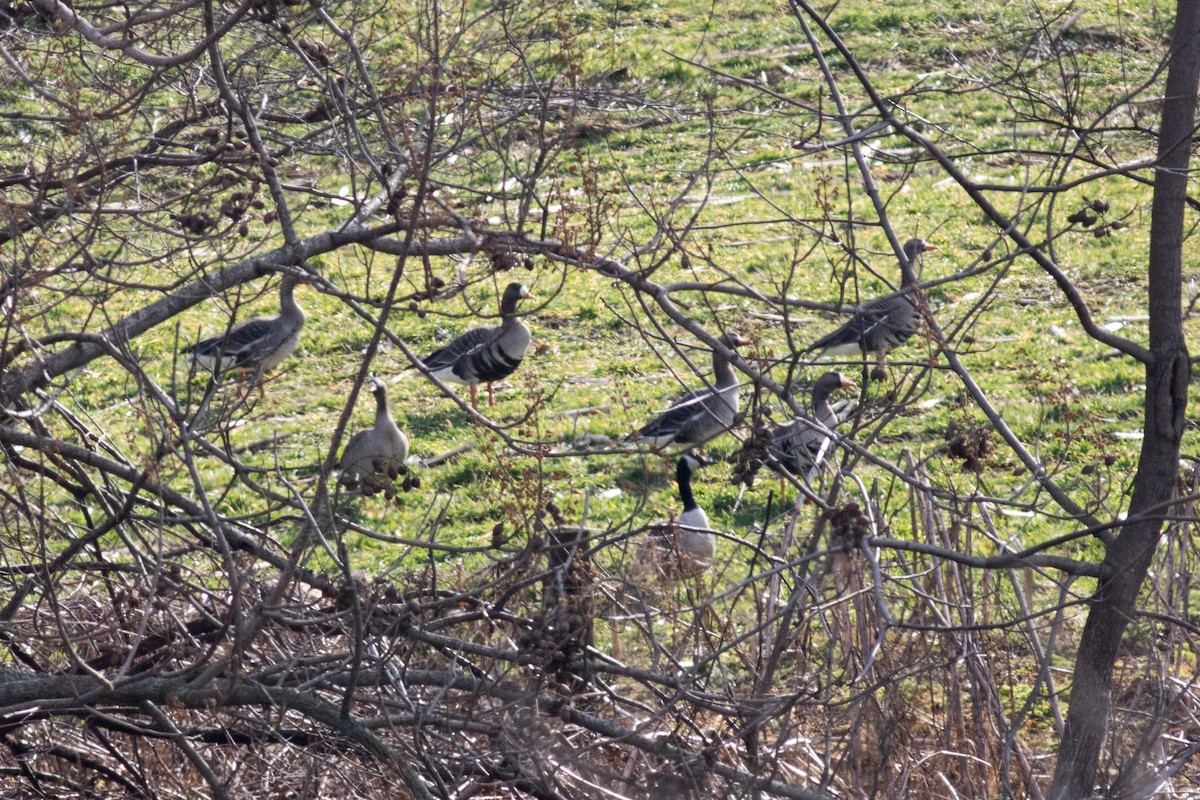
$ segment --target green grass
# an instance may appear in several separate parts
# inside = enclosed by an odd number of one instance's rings
[[[878,229],[839,221],[875,219],[857,174],[841,154],[816,147],[844,136],[831,120],[818,127],[802,103],[832,110],[828,89],[798,26],[777,8],[689,3],[580,3],[518,19],[520,30],[541,34],[528,63],[540,80],[582,85],[617,68],[627,70],[611,89],[642,100],[581,107],[592,131],[565,146],[540,192],[548,233],[623,258],[650,238],[694,173],[707,170],[670,219],[689,265],[673,252],[651,277],[657,283],[732,279],[761,293],[829,303],[874,297],[899,279],[894,257]],[[467,261],[429,260],[429,273],[449,286],[466,270],[469,300],[402,300],[389,309],[388,329],[418,355],[479,323],[470,306],[492,315],[505,282],[524,280],[546,305],[526,302],[535,348],[485,413],[534,455],[513,451],[407,366],[401,350],[385,342],[368,368],[389,384],[398,420],[422,460],[468,445],[462,454],[424,470],[416,492],[354,500],[350,515],[382,536],[484,549],[498,524],[510,535],[531,536],[548,499],[567,519],[617,535],[678,513],[671,458],[641,453],[560,454],[586,433],[620,439],[700,378],[671,347],[655,339],[660,356],[624,320],[648,324],[644,310],[609,278],[538,259],[493,277],[486,253]],[[946,0],[929,3],[840,2],[829,21],[887,96],[896,96],[906,115],[950,152],[970,178],[1007,186],[1076,179],[1093,168],[1014,150],[1060,147],[1056,124],[1077,121],[1135,84],[1147,66],[1130,55],[1160,45],[1166,24],[1149,1],[1090,6],[1074,29],[1103,25],[1122,40],[1081,39],[1070,55],[1077,97],[1028,49],[1037,11],[1026,4],[980,5]],[[1123,510],[1139,443],[1143,371],[1088,339],[1051,279],[1026,258],[929,290],[936,319],[1003,417],[1077,501],[1107,518]],[[303,286],[297,297],[309,314],[301,350],[269,381],[267,398],[225,420],[231,448],[278,436],[274,444],[237,455],[272,491],[311,493],[373,328],[334,295]],[[871,384],[858,440],[889,465],[920,464],[933,483],[961,497],[974,491],[1019,503],[1046,503],[997,434],[982,474],[969,473],[945,449],[950,422],[986,423],[930,343],[918,339],[894,352],[891,378]],[[1099,320],[1144,343],[1150,192],[1131,181],[1110,178],[1060,193],[1052,202],[1011,191],[988,196],[1039,242],[1052,210],[1054,224],[1098,197],[1111,204],[1104,220],[1125,223],[1108,238],[1077,228],[1055,240],[1054,253]],[[924,258],[924,279],[940,279],[1006,254],[994,225],[927,159],[910,163],[909,143],[894,136],[874,141],[873,171],[900,239],[919,234],[942,248]],[[201,266],[220,265],[281,242],[279,225],[253,212],[244,239],[230,219],[220,240],[199,239],[190,253],[165,231],[179,230],[167,211],[150,211],[132,253],[101,236],[90,253],[133,262],[113,278],[148,284],[111,290],[104,313],[116,319],[156,299]],[[71,378],[62,401],[131,457],[145,458],[176,435],[128,374],[102,358]],[[479,145],[434,167],[440,201],[483,231],[519,210],[499,189],[512,170],[532,162],[532,121],[520,117],[511,127],[528,127],[503,146]],[[790,349],[774,305],[743,297],[679,290],[671,300],[708,331],[734,328],[752,339],[742,353],[780,381]],[[185,381],[177,349],[228,324],[231,297],[202,304],[130,343],[148,377],[180,399],[199,397],[206,380]],[[744,492],[730,482],[731,465],[724,461],[701,472],[695,490],[714,527],[752,541],[768,513],[781,509],[777,483],[765,476]],[[348,247],[309,265],[344,292],[379,301],[397,269],[395,258]],[[479,567],[491,557],[476,550],[461,558],[352,535],[355,567],[398,580],[432,560]],[[500,43],[472,63],[465,45],[500,40],[482,21],[446,62],[466,85],[523,83],[522,67]],[[268,505],[216,459],[199,455],[200,476],[223,515],[262,514]],[[43,291],[32,335],[70,329],[92,309],[86,298],[64,297],[73,282],[63,277]],[[912,509],[894,472],[857,460],[854,469],[869,491],[896,501],[885,510],[891,536],[912,534]],[[289,178],[307,177],[333,195],[351,181],[337,153],[286,164]],[[999,535],[1024,547],[1063,533],[1061,519],[997,515]],[[407,55],[377,42],[380,88],[400,92],[416,79]],[[1111,161],[1146,156],[1153,142],[1125,128],[1117,112],[1105,141]],[[293,208],[301,234],[335,227],[347,210],[314,198]],[[37,166],[80,146],[78,133],[47,127],[29,159]],[[838,324],[833,314],[795,308],[794,342],[803,345]],[[275,282],[249,285],[237,318],[276,311]],[[31,263],[52,262],[64,239],[48,230],[31,232],[22,244]],[[659,314],[667,334],[706,375],[710,358],[685,331]],[[867,103],[845,63],[828,51],[848,108],[861,112]],[[164,198],[213,177],[215,169],[202,167],[154,183]],[[426,291],[426,266],[416,257],[403,264],[398,297]],[[917,378],[924,382],[912,404],[892,419],[885,396],[894,387],[902,396]],[[176,455],[165,457],[161,472],[181,492],[193,488]],[[213,214],[242,185],[221,188],[186,210]],[[622,575],[629,554],[617,547],[597,554],[601,567]],[[370,422],[370,402],[361,395],[344,439]],[[423,100],[417,91],[390,109],[398,118],[419,115]],[[304,111],[321,95],[315,84],[283,100]],[[741,566],[748,559],[743,546],[723,540],[720,559]],[[709,455],[733,456],[744,433],[712,442]],[[1021,77],[1004,92],[973,89],[1014,71]],[[91,135],[118,135],[118,124],[97,119],[86,124]],[[17,90],[0,84],[0,104],[30,104]],[[126,121],[131,140],[150,128],[148,117]],[[120,63],[97,65],[107,82],[121,79]],[[1062,552],[1094,559],[1094,546],[1076,543]],[[19,126],[0,121],[0,141],[11,144]],[[571,119],[551,117],[550,134],[566,134]],[[99,109],[106,95],[90,90],[79,102]],[[807,387],[825,367],[811,364],[799,376]],[[385,153],[376,119],[366,133]],[[267,65],[255,79],[268,85],[278,78]],[[648,269],[663,250],[628,264]],[[439,140],[452,141],[455,123],[445,122]],[[563,29],[579,37],[567,46],[555,37]],[[266,43],[279,34],[266,26],[258,33]],[[1189,239],[1184,263],[1200,254]],[[852,242],[858,264],[838,244]],[[73,520],[81,513],[57,497]],[[839,503],[858,494],[847,484]]]

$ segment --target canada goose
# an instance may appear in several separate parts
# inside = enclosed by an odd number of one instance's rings
[[[358,487],[364,495],[370,495],[382,490],[388,490],[398,476],[407,473],[406,461],[409,448],[407,438],[392,418],[385,383],[373,378],[370,382],[370,390],[374,396],[376,404],[375,422],[372,428],[358,432],[348,441],[341,456],[338,482],[348,488]]]
[[[716,537],[710,528],[706,513],[696,502],[690,485],[694,471],[711,463],[695,454],[688,453],[681,456],[677,462],[676,475],[679,494],[683,509],[674,525],[661,525],[652,529],[649,541],[649,552],[644,555],[659,567],[666,576],[675,578],[699,575],[708,568],[715,554]]]
[[[913,286],[909,271],[903,270],[899,294],[870,301],[861,305],[843,325],[813,343],[806,352],[819,351],[822,356],[849,356],[875,354],[881,364],[887,353],[914,333],[920,317],[912,299]],[[910,264],[914,265],[920,253],[938,250],[937,246],[914,237],[904,244],[903,251]]]
[[[276,316],[259,316],[238,323],[221,334],[205,339],[183,351],[194,361],[214,373],[236,370],[245,374],[253,373],[262,392],[261,380],[266,372],[279,364],[297,348],[305,315],[294,299],[294,290],[300,279],[291,273],[284,275],[280,288],[280,314]]]
[[[702,444],[728,430],[734,423],[739,407],[739,393],[737,380],[728,358],[719,349],[713,349],[713,386],[689,391],[659,416],[626,438],[625,442],[643,442],[655,447],[663,447],[670,444]],[[735,334],[726,331],[717,341],[726,348],[735,348],[746,343]]]
[[[807,480],[809,471],[820,464],[827,455],[832,443],[828,435],[803,418],[798,417],[790,422],[775,427],[771,432],[771,440],[767,448],[769,459],[765,462],[768,468],[783,477],[790,475],[801,480]],[[841,420],[830,402],[831,394],[840,389],[858,389],[857,385],[847,377],[836,371],[830,371],[821,376],[813,387],[810,407],[813,416],[821,426],[831,432],[835,430]]]
[[[481,382],[487,383],[489,405],[494,405],[492,382],[503,379],[513,373],[522,361],[531,339],[530,329],[516,316],[516,309],[520,300],[534,297],[524,285],[515,282],[508,285],[503,294],[500,307],[502,319],[500,326],[486,326],[472,329],[420,360],[438,380],[465,384],[470,387],[472,406],[477,409],[476,385]]]

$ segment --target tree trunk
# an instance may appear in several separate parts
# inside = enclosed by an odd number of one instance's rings
[[[1111,709],[1111,684],[1114,664],[1123,633],[1134,612],[1137,598],[1152,560],[1175,482],[1186,410],[1189,363],[1182,328],[1181,297],[1181,259],[1187,180],[1200,68],[1200,15],[1195,0],[1182,0],[1177,5],[1176,24],[1169,57],[1153,198],[1149,266],[1149,343],[1152,356],[1146,367],[1146,404],[1143,442],[1127,520],[1106,553],[1105,570],[1092,601],[1077,657],[1069,711],[1049,797],[1053,800],[1075,800],[1092,794]]]

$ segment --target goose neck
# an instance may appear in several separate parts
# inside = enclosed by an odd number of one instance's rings
[[[832,429],[836,427],[837,417],[826,395],[819,404],[815,404],[814,409],[814,415],[818,422],[828,428]]]
[[[375,391],[376,411],[376,421],[390,419],[390,413],[389,400],[386,391]]]
[[[294,290],[297,283],[297,279],[290,275],[285,277],[281,285],[280,293],[281,313],[291,316],[298,316],[302,317],[303,313],[294,298]]]
[[[713,350],[713,367],[715,384],[719,388],[725,388],[736,383],[734,371],[729,359],[724,354],[717,350]]]
[[[918,260],[925,247],[922,241],[913,239],[907,242],[903,245],[902,250],[905,257],[908,262],[910,269],[901,268],[901,289],[907,289],[914,286]]]
[[[520,301],[522,299],[520,295],[506,293],[501,302],[500,310],[503,324],[510,325],[517,319],[517,308]]]
[[[681,460],[676,471],[679,494],[683,507],[684,512],[692,511],[698,507],[693,494],[691,484],[691,470],[685,462]]]
[[[819,419],[823,419],[826,414],[832,413],[832,407],[829,401],[833,388],[818,384],[814,389],[811,398],[813,414]]]

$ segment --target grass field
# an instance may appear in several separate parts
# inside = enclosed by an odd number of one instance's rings
[[[549,527],[586,527],[595,543],[597,648],[633,663],[660,662],[646,641],[660,641],[680,673],[702,672],[711,692],[747,692],[755,669],[732,642],[756,629],[752,611],[780,601],[765,553],[787,558],[827,548],[828,507],[873,506],[876,535],[903,540],[930,537],[978,557],[1034,546],[1077,528],[993,430],[932,336],[919,335],[893,352],[884,378],[857,361],[838,365],[864,388],[835,459],[814,487],[828,503],[792,508],[798,492],[763,472],[747,487],[732,480],[754,428],[788,419],[780,398],[743,387],[744,425],[705,448],[718,462],[699,473],[694,491],[720,537],[715,568],[699,580],[649,588],[637,570],[642,529],[678,514],[674,457],[621,445],[622,438],[710,374],[710,353],[652,300],[609,276],[539,256],[504,264],[482,252],[469,258],[404,258],[347,246],[306,264],[321,279],[296,291],[307,318],[300,350],[267,380],[264,397],[223,387],[198,425],[225,459],[197,455],[194,475],[178,452],[155,455],[179,430],[132,371],[100,358],[70,377],[56,400],[134,464],[151,464],[166,485],[197,496],[200,482],[217,513],[259,527],[284,546],[297,531],[280,498],[312,498],[375,328],[349,302],[377,312],[395,280],[385,336],[366,371],[386,381],[421,487],[389,497],[337,498],[350,570],[393,586],[458,585],[502,568]],[[615,259],[669,291],[670,302],[713,336],[730,329],[749,340],[738,352],[749,366],[794,389],[799,403],[827,366],[797,355],[842,319],[836,308],[889,292],[900,270],[851,154],[822,65],[787,6],[633,2],[447,8],[446,25],[462,35],[446,50],[446,71],[467,88],[526,90],[532,79],[577,90],[572,106],[489,129],[482,101],[469,119],[448,99],[434,128],[433,211],[490,232],[515,227]],[[1147,338],[1148,170],[1093,178],[1106,167],[1153,157],[1155,66],[1172,22],[1159,3],[878,3],[837,2],[826,20],[901,117],[936,142],[1019,230],[1051,255],[1102,326],[1143,344]],[[1105,522],[1121,518],[1138,455],[1145,389],[1140,365],[1089,338],[1053,278],[1018,252],[940,165],[899,135],[870,135],[863,156],[899,241],[917,235],[939,246],[919,264],[930,311],[950,348],[1014,433],[1074,502]],[[199,274],[280,244],[278,220],[248,215],[246,237],[208,237],[181,245],[165,211],[149,210],[126,231],[106,221],[83,250],[123,266],[80,288],[67,271],[42,285],[30,326],[36,335],[99,330]],[[974,607],[1010,694],[1001,701],[1034,749],[1053,742],[1055,705],[1037,692],[1014,596],[1066,610],[1054,668],[1069,664],[1090,578],[1007,581],[999,570],[945,592]],[[412,369],[401,347],[422,355],[476,324],[494,324],[499,295],[510,280],[524,282],[536,296],[520,308],[534,336],[528,357],[477,418]],[[278,311],[277,278],[198,305],[126,344],[147,378],[194,413],[209,376],[189,375],[179,349],[238,320]],[[281,157],[280,175],[324,193],[292,195],[293,222],[301,236],[339,227],[378,152],[346,155],[331,145],[327,154]],[[409,49],[426,18],[404,3],[393,13],[360,21],[380,88],[402,87],[419,72]],[[852,677],[851,659],[831,667],[874,611],[854,605],[843,622],[812,625],[801,645],[839,681]],[[894,684],[921,735],[935,736],[950,690],[925,666]],[[886,597],[913,626],[938,622],[919,610],[925,561],[885,550]],[[859,132],[876,121],[868,96],[824,33],[815,31],[851,122]],[[26,265],[54,257],[76,231],[67,223],[28,232],[19,251]],[[75,134],[47,127],[34,142],[30,163],[50,164]],[[821,579],[829,597],[867,597],[870,589],[834,567]],[[903,661],[926,644],[897,631],[880,666],[904,673]],[[291,57],[239,66],[255,85],[274,87]],[[1190,681],[1196,653],[1184,646],[1163,662],[1165,673]],[[1051,552],[1089,562],[1102,557],[1096,541],[1082,537]],[[986,444],[969,470],[953,440],[973,428]],[[630,597],[644,588],[663,615],[644,629]],[[370,395],[361,393],[342,441],[371,422]],[[337,48],[336,36],[311,20],[295,34]],[[80,527],[87,513],[63,495],[48,504]],[[299,108],[322,96],[315,80],[283,96]],[[421,112],[418,93],[394,108],[398,130]],[[17,82],[0,83],[0,104],[31,104]],[[0,139],[14,145],[30,123],[0,119]],[[219,171],[207,164],[177,179],[198,186]],[[501,33],[502,22],[525,37],[520,59]],[[373,119],[360,132],[376,145],[391,135]],[[331,553],[314,546],[306,564],[331,570]],[[79,77],[84,103],[102,103],[103,91]],[[815,680],[798,654],[786,678]],[[95,120],[93,134],[119,136],[119,122]],[[430,300],[432,280],[466,291]],[[125,123],[131,139],[149,123],[150,110]],[[164,90],[150,98],[167,113],[177,100]],[[1184,241],[1185,265],[1198,253],[1194,237]],[[1187,267],[1186,301],[1200,294]]]
[[[663,103],[662,113],[613,105],[596,112],[593,134],[563,159],[592,171],[591,195],[611,210],[596,246],[617,255],[653,234],[652,219],[708,161],[707,182],[687,193],[672,224],[690,223],[684,242],[689,268],[670,258],[654,280],[739,284],[761,292],[832,304],[875,296],[899,275],[852,170],[839,153],[809,154],[790,145],[838,138],[834,128],[815,134],[801,105],[825,93],[800,31],[760,9],[731,13],[634,3],[611,8],[582,5],[571,24],[593,26],[594,47],[583,37],[572,45],[584,77],[621,69],[626,86]],[[1086,339],[1048,277],[1031,264],[996,251],[996,234],[931,162],[909,163],[902,141],[874,140],[873,176],[890,200],[890,220],[901,237],[920,234],[941,247],[924,260],[924,280],[946,279],[995,259],[996,268],[928,289],[941,328],[957,337],[966,363],[1022,438],[1042,445],[1040,456],[1070,483],[1092,484],[1077,471],[1112,453],[1114,480],[1133,463],[1137,442],[1117,435],[1137,431],[1140,369]],[[499,291],[509,279],[525,281],[542,300],[525,305],[536,348],[487,414],[501,424],[533,412],[514,434],[561,448],[587,432],[619,439],[691,385],[708,369],[708,354],[677,328],[664,328],[687,349],[690,366],[668,345],[643,342],[636,327],[647,322],[626,295],[600,276],[535,264],[499,276],[469,292],[472,305],[494,315]],[[889,5],[847,3],[829,18],[884,92],[906,89],[905,110],[928,123],[949,150],[981,151],[968,159],[972,177],[1006,185],[1049,180],[1063,159],[1022,157],[1012,149],[1042,134],[1050,147],[1058,132],[1001,92],[965,91],[1025,56],[1039,10],[1014,4],[985,14],[951,4]],[[235,442],[287,435],[258,459],[303,475],[317,468],[372,329],[333,298],[302,287],[299,299],[310,315],[301,350],[271,382],[268,402],[258,404],[233,433]],[[491,438],[419,376],[399,377],[407,359],[385,347],[370,370],[392,382],[394,402],[417,456],[427,458],[469,443],[477,448],[426,474],[421,496],[403,497],[388,509],[366,507],[384,526],[406,529],[422,519],[430,496],[454,497],[445,533],[471,542],[498,522],[495,494],[509,475],[536,463],[485,446]],[[1051,210],[1061,217],[1099,196],[1127,227],[1101,240],[1080,227],[1056,240],[1054,253],[1102,322],[1142,340],[1148,192],[1115,181],[1090,183],[1021,218],[1032,236]],[[589,492],[592,524],[663,517],[675,506],[668,462],[636,455],[603,454],[541,461],[547,484],[576,519]],[[1134,49],[1161,39],[1164,23],[1150,5],[1123,4],[1117,13],[1089,9],[1071,28],[1086,32],[1070,55],[1086,78],[1072,88],[1081,107],[1111,101],[1113,66]],[[750,335],[744,354],[765,368],[837,324],[837,315],[800,310],[786,336],[779,323],[779,308],[744,298],[680,292],[688,313],[711,332],[727,326]],[[958,385],[935,365],[910,408],[876,432],[872,451],[893,460],[905,446],[920,460],[931,456],[954,481],[955,466],[939,454],[949,418],[979,420]],[[418,353],[477,323],[462,300],[402,304],[392,309],[389,327]],[[226,303],[211,303],[184,314],[177,329],[155,330],[136,343],[152,374],[167,378],[177,346],[222,328],[230,312]],[[395,266],[383,256],[344,251],[312,266],[343,290],[379,297]],[[719,526],[735,531],[761,518],[768,484],[756,486],[731,516],[736,491],[720,466],[705,473],[699,493]],[[137,415],[129,383],[94,369],[70,387],[77,401],[105,425]],[[979,480],[989,493],[1006,495],[1012,463],[1001,447]],[[473,214],[499,222],[513,207],[469,193]],[[930,349],[918,341],[894,354],[901,364],[923,365]],[[337,207],[300,209],[301,219],[318,226],[339,216]],[[1146,138],[1113,136],[1123,156],[1145,155]],[[271,289],[237,316],[272,312],[276,300]],[[720,114],[710,122],[694,113],[697,97],[707,97]],[[420,269],[400,279],[409,292],[424,289]],[[1011,212],[1028,199],[1011,192],[996,201]],[[457,264],[433,264],[434,274],[453,281]],[[584,225],[579,213],[554,222],[562,229]],[[1106,47],[1101,32],[1120,31],[1120,48]],[[867,225],[838,229],[837,217],[861,218]],[[823,368],[813,365],[796,377],[809,384]],[[713,446],[725,456],[738,446],[728,437]],[[477,187],[505,178],[473,173]],[[846,248],[875,274],[852,268]],[[604,406],[600,413],[570,417],[572,410]],[[364,399],[355,419],[365,425],[370,407]],[[134,308],[141,295],[116,297]],[[339,176],[321,179],[336,193]],[[876,401],[887,388],[870,386]]]
[[[652,276],[660,284],[720,285],[836,306],[887,292],[899,272],[846,152],[821,147],[842,135],[831,122],[816,130],[810,106],[830,101],[815,59],[796,23],[772,9],[729,10],[634,3],[562,7],[526,23],[588,33],[544,43],[544,65],[565,64],[582,83],[604,75],[613,92],[603,105],[574,112],[584,137],[558,155],[562,167],[535,192],[558,234],[587,237],[598,251],[619,257],[650,239],[659,223],[682,242]],[[484,281],[451,302],[402,302],[390,309],[389,329],[420,354],[479,322],[470,308],[495,315],[499,292],[509,279],[526,282],[540,299],[522,308],[534,333],[533,351],[484,414],[539,455],[518,455],[407,367],[407,358],[385,342],[369,369],[389,382],[397,415],[420,460],[462,448],[465,452],[425,471],[418,493],[357,504],[370,528],[408,538],[428,537],[429,508],[445,507],[435,535],[446,544],[483,546],[498,522],[518,529],[551,496],[567,518],[616,532],[666,518],[677,508],[671,458],[632,452],[565,456],[583,436],[598,434],[617,442],[708,371],[708,352],[671,322],[656,331],[634,296],[600,275],[532,262]],[[932,311],[967,366],[1016,433],[1081,503],[1118,514],[1128,471],[1135,462],[1141,407],[1141,368],[1087,339],[1051,279],[1030,262],[1016,257],[941,170],[895,136],[870,141],[872,175],[888,202],[889,220],[901,238],[918,234],[940,246],[922,264]],[[1073,11],[1015,4],[983,12],[954,3],[906,4],[843,3],[828,19],[884,94],[900,92],[905,113],[925,126],[975,179],[1006,187],[1069,180],[1093,168],[1062,157],[1061,124],[1107,105],[1135,77],[1129,55],[1162,40],[1166,23],[1151,2]],[[230,446],[272,441],[244,455],[244,463],[307,483],[318,471],[372,330],[336,297],[303,286],[298,295],[309,316],[300,352],[270,380],[268,398],[231,420]],[[1144,341],[1148,189],[1115,178],[1093,181],[1046,201],[1008,190],[991,193],[1034,239],[1048,222],[1055,231],[1054,255],[1102,324]],[[945,449],[949,422],[981,424],[982,416],[927,342],[914,341],[894,353],[891,379],[868,383],[855,439],[881,460],[897,464],[906,451],[948,487],[1036,505],[1037,492],[1001,445],[978,474],[965,473]],[[685,289],[673,298],[712,334],[729,327],[750,338],[741,355],[783,383],[790,355],[838,323],[837,314]],[[243,307],[244,296],[202,305],[135,341],[148,374],[182,394],[186,366],[173,356],[182,345],[255,313],[274,313],[274,283]],[[100,363],[72,381],[66,395],[98,425],[146,453],[153,449],[132,378]],[[465,174],[451,158],[441,164],[447,182],[467,185],[442,197],[487,224],[503,227],[518,207],[486,192],[507,182],[538,149],[517,142],[506,165],[483,149]],[[705,470],[696,489],[715,526],[735,534],[760,523],[779,489],[768,479],[745,491],[729,482],[729,463]],[[342,250],[310,265],[339,290],[370,299],[385,295],[395,259],[361,250]],[[1076,71],[1062,87],[1033,30],[1069,24],[1065,59]],[[1077,225],[1060,232],[1063,218],[1097,197],[1111,205],[1102,221],[1124,221],[1104,239]],[[1103,139],[1114,161],[1146,156],[1152,140],[1121,130]],[[344,215],[344,204],[298,206],[297,225],[316,231]],[[46,330],[87,314],[91,297],[71,300],[45,317]],[[346,186],[335,162],[303,165],[334,196]],[[125,291],[106,299],[110,316],[135,309],[154,293]],[[412,263],[399,278],[400,296],[425,290],[426,272]],[[1031,544],[1057,527],[1014,521],[1013,539]],[[758,397],[747,420],[787,419],[777,401]],[[359,542],[363,569],[392,561],[390,548]],[[847,108],[861,108],[863,97],[835,57]],[[824,367],[809,363],[795,373],[799,401]],[[221,498],[232,513],[252,510],[257,502],[236,489]],[[712,443],[715,456],[733,456],[744,433]],[[431,275],[452,283],[460,264],[433,261]],[[854,459],[863,480],[896,480]],[[212,464],[209,485],[231,482],[233,472]],[[350,431],[369,422],[369,402],[362,398]],[[1020,77],[989,91],[976,88],[1019,69]],[[588,205],[605,209],[603,228],[589,223]],[[466,276],[476,282],[491,268],[476,259]],[[488,67],[504,77],[510,66],[500,53]],[[514,486],[533,479],[539,491],[514,495]],[[270,225],[255,225],[254,235],[270,245]],[[186,262],[155,266],[185,277]],[[658,264],[662,249],[629,264]],[[901,407],[888,404],[888,391],[907,399]]]

